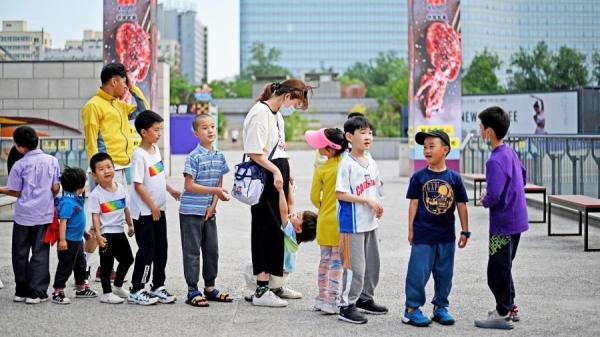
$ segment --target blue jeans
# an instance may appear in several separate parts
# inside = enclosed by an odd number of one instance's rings
[[[426,300],[425,291],[425,287],[431,274],[433,273],[435,294],[431,303],[438,307],[448,307],[449,304],[448,299],[452,286],[453,269],[455,250],[455,241],[446,243],[428,244],[413,244],[406,277],[406,307],[414,308],[418,308],[424,305]]]

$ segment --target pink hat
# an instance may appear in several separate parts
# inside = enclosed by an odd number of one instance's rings
[[[334,148],[332,149],[339,150],[342,148],[341,145],[334,143],[327,138],[325,134],[325,128],[314,131],[306,131],[305,136],[306,141],[312,148],[317,149],[321,149],[327,147]]]

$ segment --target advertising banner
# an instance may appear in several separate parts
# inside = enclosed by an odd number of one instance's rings
[[[470,133],[479,134],[479,126],[478,113],[491,106],[500,106],[510,115],[510,126],[509,133],[516,134],[578,134],[578,91],[566,91],[564,92],[509,94],[487,95],[471,95],[462,97],[462,127],[463,135]]]
[[[157,0],[104,0],[104,17],[103,24],[104,30],[103,34],[104,46],[103,58],[104,64],[115,62],[123,63],[128,72],[130,79],[141,89],[153,108],[155,105],[157,85],[158,54],[157,56],[158,35],[156,23],[156,14]],[[124,97],[125,100],[131,100],[131,97]]]
[[[409,24],[409,64],[410,70],[409,93],[409,123],[408,132],[411,167],[413,171],[426,165],[422,147],[414,142],[414,135],[420,131],[436,129],[442,129],[450,135],[452,150],[448,156],[447,165],[453,169],[459,169],[459,152],[461,132],[461,89],[460,72],[462,59],[461,50],[460,21],[460,0],[408,0]]]

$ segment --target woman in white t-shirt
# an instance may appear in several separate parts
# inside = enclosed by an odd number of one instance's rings
[[[306,109],[308,105],[308,92],[312,89],[300,80],[290,79],[283,82],[270,83],[266,85],[256,104],[251,108],[244,121],[243,130],[244,153],[248,154],[251,159],[265,169],[267,174],[264,190],[259,202],[251,208],[252,219],[251,240],[253,272],[257,277],[257,288],[253,300],[253,305],[279,307],[288,305],[286,301],[279,298],[268,287],[269,275],[283,276],[284,240],[281,224],[278,201],[279,197],[278,191],[283,188],[287,196],[290,178],[290,169],[288,161],[288,155],[285,150],[284,116],[288,116],[298,109]]]

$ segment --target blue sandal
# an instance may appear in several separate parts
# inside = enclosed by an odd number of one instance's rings
[[[228,303],[233,301],[229,294],[222,291],[216,288],[209,292],[206,290],[204,290],[204,296],[205,296],[207,300],[211,301],[224,302]]]

